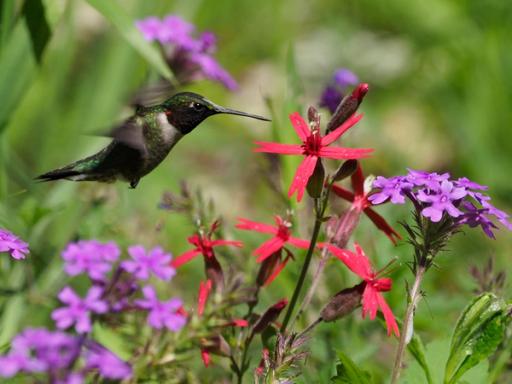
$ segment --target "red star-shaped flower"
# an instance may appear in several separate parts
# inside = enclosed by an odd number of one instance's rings
[[[377,274],[373,272],[370,262],[359,244],[355,243],[354,245],[356,253],[350,251],[345,249],[341,249],[331,244],[323,244],[320,246],[327,246],[330,252],[339,259],[353,272],[364,280],[365,285],[362,297],[362,304],[363,308],[362,312],[363,318],[368,314],[373,321],[379,308],[383,313],[389,336],[393,332],[398,338],[399,334],[398,325],[390,308],[384,299],[381,293],[391,290],[392,282],[391,278],[377,278]]]
[[[276,226],[272,226],[267,224],[252,221],[241,218],[239,218],[239,224],[236,225],[236,228],[246,230],[252,230],[257,232],[273,234],[274,236],[259,246],[253,253],[258,256],[257,262],[262,262],[273,254],[283,248],[286,244],[290,244],[296,247],[306,249],[309,247],[310,241],[304,240],[291,236],[291,223],[283,219],[279,216],[275,216]]]
[[[297,111],[289,116],[291,122],[297,134],[302,141],[301,145],[286,144],[256,141],[257,147],[254,152],[260,152],[284,154],[289,155],[299,155],[306,156],[297,169],[295,176],[289,189],[288,196],[291,197],[296,191],[298,202],[302,199],[307,184],[314,171],[316,165],[320,157],[335,159],[355,159],[367,157],[374,149],[360,148],[328,147],[346,131],[356,124],[363,116],[354,114],[350,117],[337,128],[325,136],[321,136],[319,126],[314,126],[311,130],[310,127]]]
[[[355,207],[366,214],[379,230],[383,231],[386,236],[396,245],[397,241],[402,238],[398,232],[397,232],[387,223],[385,219],[371,208],[371,203],[368,199],[368,193],[365,193],[364,188],[364,177],[361,166],[358,164],[357,170],[352,174],[351,179],[352,188],[354,192],[349,191],[340,186],[333,184],[332,189],[336,195],[352,203],[354,207]]]
[[[172,260],[171,264],[175,269],[186,263],[197,256],[201,254],[208,259],[215,257],[213,248],[219,246],[229,245],[238,247],[242,247],[243,243],[240,241],[233,241],[218,239],[220,240],[212,240],[211,237],[213,233],[218,227],[218,223],[216,222],[212,224],[209,232],[205,234],[194,234],[187,239],[189,243],[195,246],[195,248],[185,252],[176,258]]]

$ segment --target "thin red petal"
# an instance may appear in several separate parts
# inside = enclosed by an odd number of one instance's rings
[[[358,115],[354,114],[350,117],[337,128],[335,129],[327,135],[322,138],[321,141],[322,146],[326,146],[337,140],[341,135],[357,123],[363,116],[362,114]]]
[[[283,270],[290,258],[290,256],[287,256],[282,263],[278,264],[275,268],[272,273],[263,284],[264,286],[268,286],[280,273]]]
[[[366,286],[362,296],[363,318],[368,314],[371,320],[375,319],[378,309],[379,305],[378,298],[378,293],[370,284],[366,284]]]
[[[361,258],[357,255],[350,251],[345,249],[341,249],[329,243],[327,246],[332,254],[339,259],[353,272],[365,280],[367,280],[371,277],[366,273],[366,269],[364,265],[361,265]]]
[[[290,120],[292,125],[300,139],[304,142],[306,141],[308,137],[311,133],[308,125],[306,122],[298,112],[293,113],[288,116]]]
[[[369,258],[366,256],[363,250],[360,245],[356,242],[354,242],[354,247],[356,251],[356,255],[358,259],[358,263],[359,265],[367,276],[366,279],[371,278],[373,278],[373,272]]]
[[[241,218],[238,218],[239,222],[236,226],[236,228],[244,230],[251,230],[263,233],[277,234],[278,229],[274,227],[274,226],[262,223],[256,222]]]
[[[291,197],[297,190],[297,201],[301,201],[307,184],[309,179],[313,173],[318,160],[317,156],[308,155],[302,162],[298,167],[291,185],[288,193],[288,197]]]
[[[356,159],[368,157],[370,153],[375,150],[371,148],[355,148],[333,147],[322,147],[318,152],[318,156],[322,157],[334,159]]]
[[[365,214],[366,214],[379,230],[383,231],[385,234],[393,243],[395,245],[397,244],[398,240],[402,239],[399,233],[394,230],[386,221],[385,219],[371,208],[367,208],[363,210]]]
[[[253,253],[258,256],[257,262],[261,262],[263,261],[283,247],[284,241],[278,237],[274,237],[261,244]]]
[[[194,249],[186,252],[171,261],[171,266],[175,268],[177,268],[191,260],[201,253],[202,252],[196,249]]]
[[[380,309],[383,314],[387,327],[387,332],[389,337],[393,332],[397,338],[400,336],[399,328],[391,309],[381,294],[377,294],[377,298]]]
[[[228,245],[231,246],[241,247],[243,246],[243,242],[241,241],[235,241],[219,239],[220,240],[214,240],[210,242],[211,247]]]
[[[230,325],[238,327],[247,327],[249,324],[247,320],[243,319],[233,319],[230,323]]]
[[[332,187],[333,192],[340,197],[348,201],[353,202],[354,200],[354,193],[351,192],[337,185],[333,184]]]
[[[288,144],[277,143],[271,142],[265,142],[257,141],[254,143],[260,147],[254,149],[254,152],[275,153],[282,154],[295,155],[299,155],[303,154],[304,150],[300,145]]]
[[[293,237],[290,237],[287,242],[294,246],[299,248],[308,249],[310,245],[310,241],[297,238]]]
[[[211,361],[210,355],[208,351],[205,349],[201,349],[201,357],[206,368],[207,367],[208,367]]]
[[[351,176],[351,182],[354,193],[359,196],[363,196],[364,194],[364,176],[360,165],[359,163],[356,170]]]
[[[208,297],[212,288],[212,282],[210,279],[205,282],[200,282],[198,298],[198,306],[197,313],[198,311],[198,316],[202,316]]]

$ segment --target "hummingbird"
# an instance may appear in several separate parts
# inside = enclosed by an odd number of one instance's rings
[[[208,117],[218,114],[228,114],[242,116],[265,121],[271,121],[264,117],[227,108],[218,105],[198,94],[190,92],[182,92],[174,95],[161,104],[150,106],[136,106],[135,114],[113,129],[110,135],[113,139],[110,144],[95,154],[60,168],[47,172],[35,178],[41,181],[50,181],[62,179],[77,181],[88,181],[111,182],[119,179],[129,182],[130,188],[136,188],[141,178],[150,172],[161,163],[180,139],[192,131]]]

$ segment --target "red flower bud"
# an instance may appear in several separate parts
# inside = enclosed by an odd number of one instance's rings
[[[270,324],[276,320],[281,312],[286,306],[288,303],[287,299],[282,299],[269,308],[267,310],[258,320],[255,324],[252,333],[255,334],[263,332]]]

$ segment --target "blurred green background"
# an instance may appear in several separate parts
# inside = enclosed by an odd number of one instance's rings
[[[237,216],[270,222],[273,214],[283,214],[286,208],[265,183],[265,157],[252,152],[254,138],[269,140],[274,136],[294,137],[286,115],[297,105],[316,105],[320,93],[336,68],[347,67],[371,86],[361,110],[366,116],[345,140],[352,146],[375,147],[375,155],[362,163],[366,173],[387,176],[406,173],[406,167],[435,171],[447,171],[487,185],[496,207],[512,212],[512,141],[509,134],[512,117],[512,2],[499,0],[373,1],[369,0],[265,1],[192,0],[174,1],[117,1],[132,20],[154,15],[177,14],[218,36],[218,60],[240,82],[240,90],[234,93],[205,80],[187,88],[225,106],[270,116],[264,100],[270,98],[277,114],[273,130],[267,125],[230,116],[213,116],[183,140],[154,172],[144,178],[136,190],[129,190],[127,184],[74,183],[65,181],[45,184],[35,183],[32,177],[95,152],[109,141],[94,135],[130,114],[126,101],[148,78],[155,78],[155,70],[128,42],[123,34],[85,1],[43,1],[50,36],[41,58],[35,56],[25,21],[20,14],[23,1],[3,0],[0,38],[0,226],[12,230],[31,244],[31,289],[8,299],[1,296],[0,346],[26,325],[50,325],[49,312],[56,303],[53,297],[66,281],[61,269],[60,252],[68,241],[78,238],[114,239],[124,245],[139,243],[149,246],[160,244],[176,255],[188,248],[186,238],[195,229],[181,216],[157,209],[163,191],[178,192],[181,179],[214,201],[217,212],[224,217],[226,236],[246,240],[248,251],[264,239],[260,236],[232,230]],[[449,339],[451,327],[476,287],[468,271],[471,265],[484,265],[492,255],[499,269],[511,272],[512,234],[500,229],[494,242],[477,229],[458,235],[425,280],[426,297],[418,311],[416,328],[426,343]],[[323,382],[331,375],[335,349],[350,352],[352,358],[374,372],[377,382],[387,376],[396,341],[387,337],[378,322],[361,321],[359,310],[351,319],[319,326],[312,341],[312,353],[307,365],[305,382]],[[355,237],[379,267],[395,256],[406,263],[412,251],[406,243],[395,248],[363,218]],[[308,315],[313,319],[330,295],[354,281],[339,263],[331,262]],[[172,289],[193,307],[198,281],[204,274],[200,259],[186,265],[172,282]],[[263,304],[291,294],[300,264],[296,261],[263,294]],[[396,316],[403,317],[405,280],[412,280],[404,264],[394,273],[395,289],[387,296]],[[255,275],[256,262],[247,251],[228,256],[231,263],[244,269],[249,279]],[[410,207],[387,206],[377,209],[393,223],[408,216]],[[16,287],[25,272],[21,262],[2,275],[2,284]],[[307,204],[299,206],[301,235],[306,237],[311,226]],[[300,83],[290,81],[292,51]],[[44,27],[37,34],[44,41]],[[0,260],[5,271],[7,261]]]

